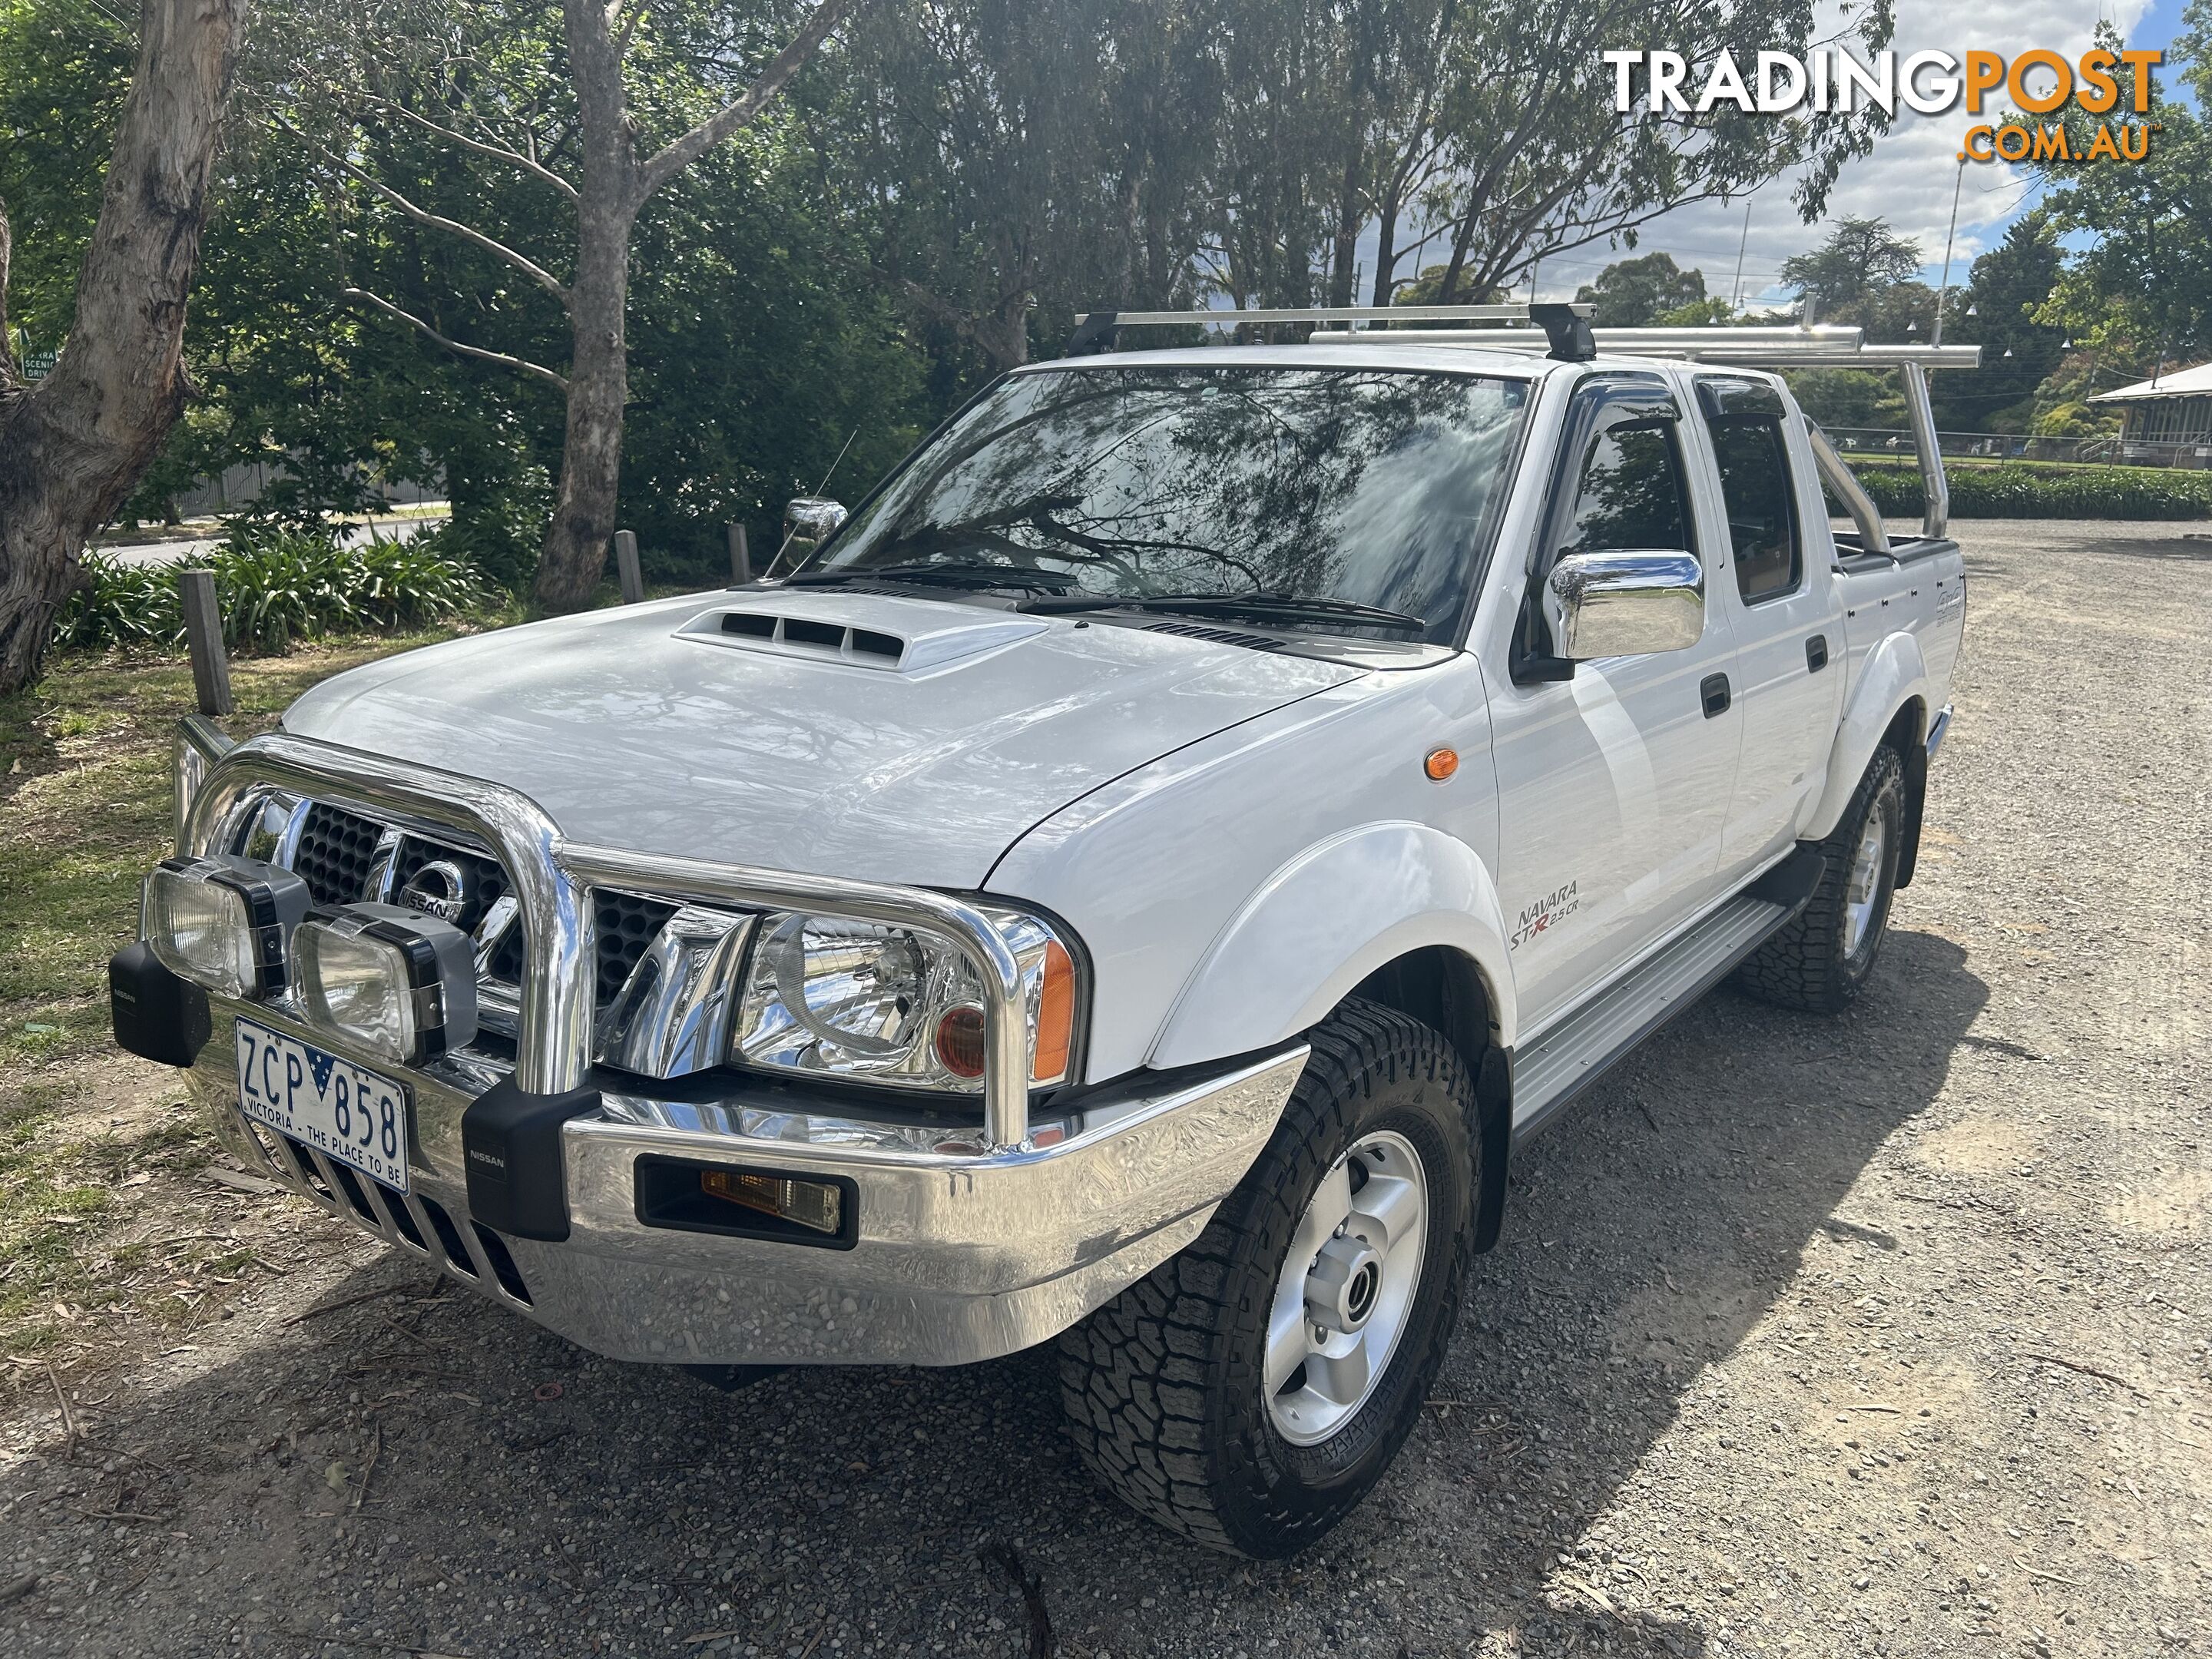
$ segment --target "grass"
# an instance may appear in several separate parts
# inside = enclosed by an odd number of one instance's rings
[[[104,984],[106,958],[134,936],[140,879],[172,848],[171,745],[175,720],[192,708],[191,673],[184,662],[153,653],[59,653],[40,685],[0,700],[0,1354],[33,1353],[106,1309],[171,1322],[187,1316],[195,1303],[177,1291],[179,1276],[213,1271],[209,1243],[168,1250],[143,1243],[117,1246],[107,1234],[123,1185],[135,1177],[188,1177],[215,1154],[211,1135],[190,1111],[174,1074],[117,1054],[110,1039]],[[375,657],[460,632],[449,625],[398,638],[343,639],[291,655],[234,660],[232,680],[239,712],[224,723],[240,738],[270,728],[283,708],[321,678]]]

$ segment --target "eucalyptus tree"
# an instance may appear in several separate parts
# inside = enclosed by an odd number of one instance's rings
[[[245,24],[241,0],[144,0],[130,94],[123,101],[94,222],[80,266],[66,340],[52,370],[33,385],[20,380],[8,325],[7,300],[13,238],[4,204],[0,204],[0,691],[21,685],[38,675],[53,617],[78,579],[77,558],[88,535],[114,514],[178,418],[189,391],[181,358],[186,303],[197,267],[222,118]]]
[[[1073,309],[1094,304],[1174,303],[1195,293],[1191,262],[1214,169],[1213,135],[1223,112],[1222,0],[890,0],[856,24],[848,70],[816,130],[832,188],[872,247],[873,274],[932,335],[997,373],[1026,361],[1035,342],[1063,332]]]
[[[794,21],[777,8],[732,9],[637,0],[563,0],[557,35],[531,5],[446,6],[429,0],[351,18],[325,3],[302,36],[324,46],[307,75],[272,64],[261,107],[270,120],[319,157],[334,178],[367,192],[383,211],[484,254],[550,300],[564,319],[567,350],[558,368],[521,350],[459,339],[383,294],[349,285],[346,297],[459,356],[508,368],[557,392],[565,408],[556,499],[538,567],[534,599],[549,611],[586,605],[601,577],[617,511],[629,375],[629,312],[631,245],[641,214],[656,193],[763,115],[836,27],[855,0],[823,0]],[[541,189],[545,211],[534,235],[516,238],[424,202],[380,173],[374,158],[385,129],[403,126],[444,143],[477,167],[505,170]]]
[[[1893,0],[1871,0],[1830,32],[1814,0],[1526,0],[1515,7],[1460,7],[1443,60],[1443,90],[1436,116],[1449,155],[1421,200],[1422,213],[1449,246],[1438,299],[1511,289],[1546,255],[1602,241],[1633,246],[1639,230],[1659,216],[1690,204],[1739,195],[1784,173],[1794,173],[1793,199],[1805,218],[1818,217],[1843,162],[1868,150],[1888,123],[1879,108],[1775,117],[1721,103],[1701,113],[1652,109],[1642,94],[1617,108],[1613,69],[1601,58],[1606,49],[1644,50],[1661,43],[1702,70],[1727,52],[1747,76],[1761,49],[1804,55],[1812,46],[1842,45],[1863,57],[1887,45],[1893,29]]]

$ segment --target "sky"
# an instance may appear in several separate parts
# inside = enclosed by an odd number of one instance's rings
[[[1819,242],[1823,228],[1800,221],[1785,178],[1762,189],[1747,202],[1704,204],[1668,215],[1644,228],[1634,251],[1599,244],[1545,261],[1538,276],[1539,298],[1566,299],[1613,261],[1664,249],[1680,264],[1703,270],[1709,291],[1726,298],[1734,291],[1740,246],[1744,302],[1753,306],[1781,306],[1790,297],[1776,284],[1781,262]],[[2132,47],[2166,47],[2180,29],[2179,0],[1897,0],[1893,46],[1900,59],[1917,50],[1942,50],[1960,57],[1970,47],[2004,52],[2043,46],[2075,59],[2087,47],[2100,16],[2116,23]],[[1900,105],[1896,123],[1869,155],[1846,166],[1828,200],[1828,221],[1848,215],[1883,217],[1899,233],[1917,239],[1928,257],[1924,281],[1939,283],[1954,189],[1960,183],[1956,147],[1970,119],[1962,112],[1923,117]],[[2000,241],[2010,222],[2034,206],[2033,185],[2022,170],[1993,162],[1966,167],[1959,198],[1949,281],[1960,284],[1974,257]],[[2159,70],[2161,89],[2175,89],[2170,64]],[[1692,86],[1698,84],[1703,66],[1692,66]]]

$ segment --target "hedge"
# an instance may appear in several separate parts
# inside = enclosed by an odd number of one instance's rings
[[[203,562],[213,570],[227,641],[238,649],[282,652],[295,641],[333,633],[391,632],[489,610],[503,598],[482,580],[468,562],[447,552],[441,531],[405,542],[378,540],[359,548],[337,548],[327,536],[294,531],[240,529]],[[185,638],[173,564],[133,565],[91,551],[82,560],[86,579],[67,603],[56,623],[56,645],[94,649],[123,644],[180,649]]]
[[[2212,519],[2212,472],[2127,466],[2057,466],[2029,463],[1954,465],[1948,468],[1952,515],[1958,518],[2063,519],[2176,520]],[[1885,515],[1917,517],[1923,512],[1923,494],[1917,469],[1886,462],[1853,465],[1856,475]]]

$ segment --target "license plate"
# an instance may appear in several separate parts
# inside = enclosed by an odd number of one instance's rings
[[[409,1191],[407,1091],[403,1085],[302,1042],[241,1018],[235,1021],[240,1101],[246,1115],[402,1193]]]

